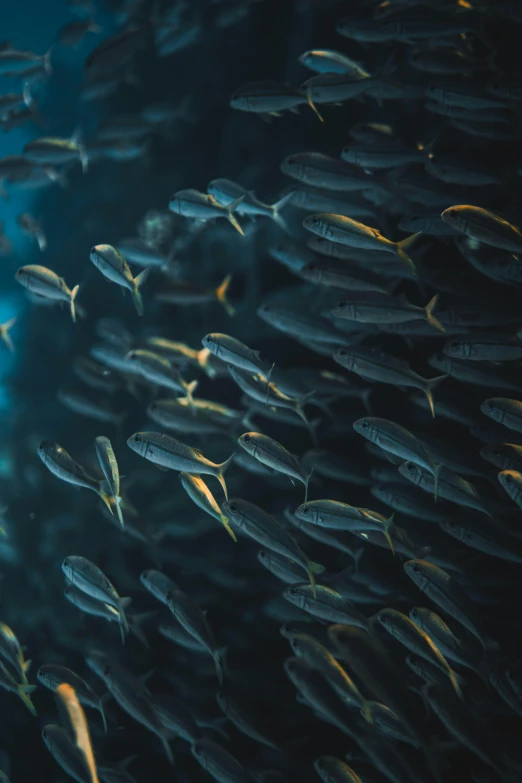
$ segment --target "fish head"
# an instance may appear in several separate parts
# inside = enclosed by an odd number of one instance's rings
[[[498,475],[498,479],[501,485],[506,491],[512,497],[518,493],[517,488],[518,484],[518,489],[522,486],[518,480],[516,479],[520,476],[522,480],[522,475],[515,471],[511,470],[503,470]]]
[[[466,529],[455,522],[449,519],[444,519],[439,522],[439,525],[443,531],[454,537],[461,541],[465,542],[468,537],[468,533]]]
[[[170,197],[168,209],[178,215],[182,215],[182,206],[181,201],[178,195],[179,194],[175,194]]]
[[[285,158],[282,163],[280,167],[282,173],[293,177],[297,179],[301,179],[303,172],[303,165],[300,156],[296,155],[290,155]]]
[[[408,461],[403,463],[399,466],[399,473],[407,479],[415,484],[419,484],[422,478],[422,472],[419,467],[413,462]]]
[[[356,305],[352,302],[347,301],[343,300],[330,312],[334,315],[351,319],[354,319],[356,314]]]
[[[428,576],[423,561],[417,560],[411,560],[405,562],[403,567],[405,572],[409,577],[421,590],[425,589],[429,582]]]
[[[248,432],[250,433],[245,433],[238,438],[238,442],[241,447],[249,454],[254,457],[256,456],[258,446],[257,439],[257,433],[253,432]]]
[[[230,499],[221,504],[222,513],[230,519],[237,525],[241,525],[244,515],[240,499]]]
[[[324,783],[334,783],[336,779],[335,772],[335,767],[339,766],[336,764],[337,760],[328,756],[321,756],[315,760],[313,765],[315,770],[323,782]]]
[[[43,441],[38,448],[38,455],[43,463],[46,465],[51,461],[53,456],[60,447],[56,443],[49,441]]]
[[[458,206],[453,206],[446,209],[441,213],[442,220],[449,225],[458,230],[465,233],[468,225],[469,219],[468,207],[464,205],[456,205]]]
[[[50,674],[47,670],[45,666],[41,666],[38,670],[36,676],[39,682],[45,686],[50,688],[52,684],[52,678]]]
[[[74,565],[70,557],[66,557],[62,562],[61,567],[62,571],[70,582],[74,581],[73,580],[74,570]]]
[[[349,352],[349,350],[345,348],[341,348],[335,352],[333,358],[337,362],[350,371],[355,371],[357,364],[355,356]]]
[[[436,353],[431,355],[428,360],[428,364],[433,368],[445,373],[450,369],[451,365],[450,357],[449,357],[441,352]]]
[[[504,417],[504,414],[496,398],[491,398],[486,400],[481,404],[480,408],[482,412],[490,418],[497,422],[501,423]]]
[[[448,356],[465,359],[469,358],[474,354],[473,345],[469,340],[455,338],[448,342],[443,349],[443,353]]]
[[[353,423],[353,427],[356,432],[364,437],[374,443],[377,442],[379,434],[378,430],[372,423],[371,419],[367,417],[365,418],[361,418],[357,420]]]
[[[244,93],[243,89],[239,89],[233,93],[229,102],[229,106],[234,109],[242,111],[251,111],[251,104],[250,99],[248,95]]]
[[[313,524],[317,524],[321,519],[319,510],[311,503],[303,503],[295,510],[294,515],[297,519]]]
[[[111,671],[111,661],[110,657],[101,651],[97,650],[91,650],[86,657],[86,662],[88,666],[96,675],[105,680],[110,677]]]
[[[129,448],[141,456],[145,456],[147,452],[148,446],[148,442],[143,433],[138,432],[133,435],[127,440],[127,444]]]
[[[15,280],[22,285],[27,286],[30,278],[30,275],[26,268],[27,267],[20,267],[15,274]]]
[[[302,223],[303,227],[309,231],[319,236],[324,237],[326,236],[328,229],[328,223],[324,220],[320,214],[313,214],[304,219]]]
[[[508,469],[509,463],[509,457],[503,449],[503,444],[494,444],[492,445],[483,447],[480,451],[480,455],[489,462],[503,470]]]
[[[288,601],[299,608],[304,609],[307,603],[308,597],[302,585],[289,585],[283,592],[283,597]]]

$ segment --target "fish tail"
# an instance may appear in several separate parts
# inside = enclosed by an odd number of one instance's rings
[[[324,119],[313,102],[311,95],[311,88],[308,88],[306,92],[306,96],[307,102],[310,107],[322,123],[323,121],[324,123]]]
[[[23,98],[24,102],[27,107],[27,108],[31,108],[34,102],[34,99],[31,93],[29,84],[24,85],[23,94]]]
[[[107,734],[108,730],[107,721],[103,705],[100,701],[98,707],[102,721],[104,730],[104,733]]]
[[[52,75],[53,71],[51,60],[51,55],[53,48],[53,44],[44,55],[43,60],[44,69],[47,75]]]
[[[125,635],[129,633],[129,627],[127,619],[125,613],[124,607],[127,606],[129,602],[129,598],[121,598],[119,601],[119,607],[118,605],[119,613],[119,617],[120,627],[122,635],[122,640],[125,644]]]
[[[199,382],[196,380],[186,384],[184,387],[186,393],[186,397],[188,406],[194,410],[194,401],[193,394],[197,387]]]
[[[384,534],[390,546],[391,551],[395,556],[395,551],[393,541],[390,533],[390,529],[393,524],[394,516],[393,512],[389,519],[385,522],[384,529]]]
[[[213,655],[216,671],[217,676],[219,684],[222,685],[223,683],[223,671],[222,664],[220,656],[220,652],[219,650],[215,652],[214,651]]]
[[[228,501],[228,494],[223,474],[224,474],[229,467],[233,461],[235,455],[235,451],[228,459],[219,465],[219,470],[216,476],[218,479],[223,489],[226,498]]]
[[[132,296],[137,312],[139,316],[143,316],[144,312],[144,308],[142,296],[140,289],[141,286],[145,281],[148,276],[150,270],[146,267],[140,274],[136,276],[133,281]]]
[[[326,568],[322,565],[313,561],[308,561],[308,568],[312,573],[317,574],[323,574],[326,570]]]
[[[76,322],[75,300],[77,296],[79,289],[79,284],[75,286],[71,292],[70,304],[71,316],[74,323]]]
[[[0,325],[0,336],[2,340],[8,349],[12,352],[14,351],[14,346],[10,337],[9,332],[16,322],[16,317],[14,317],[4,323],[5,324]]]
[[[112,516],[114,514],[110,500],[110,497],[105,493],[101,487],[104,483],[102,480],[100,483],[100,487],[97,491],[97,492],[99,496],[103,501],[109,510]]]
[[[118,518],[119,521],[122,528],[124,527],[124,521],[122,512],[121,507],[123,500],[120,496],[115,496],[114,498],[116,505],[116,510]]]
[[[306,478],[305,483],[305,496],[304,503],[307,503],[309,482],[314,470],[313,466]]]
[[[293,190],[281,198],[271,206],[272,218],[284,231],[288,232],[289,230],[286,222],[280,213],[283,208],[289,203],[294,193]]]
[[[244,232],[236,218],[233,213],[242,202],[246,195],[242,195],[231,203],[226,207],[227,217],[229,221],[243,237],[244,236]]]
[[[41,228],[40,227],[37,231],[36,237],[40,252],[44,252],[47,247],[47,241],[46,237]]]
[[[406,263],[415,274],[416,271],[414,262],[405,251],[411,247],[422,232],[418,232],[396,243],[396,251],[398,256]]]
[[[148,641],[141,628],[140,624],[157,615],[156,611],[151,612],[147,612],[140,614],[136,614],[132,615],[129,627],[130,632],[134,634],[139,641],[148,649],[150,648]]]
[[[229,519],[223,514],[220,515],[220,520],[227,531],[234,541],[237,543],[237,537],[231,527],[229,523]]]
[[[435,416],[434,403],[432,391],[441,382],[449,376],[446,374],[430,379],[426,380],[423,390],[428,400],[429,406],[433,419]]]
[[[271,376],[275,367],[275,362],[274,362],[271,367],[267,376],[266,377],[266,396],[265,405],[269,406],[268,405],[269,403],[270,383]]]
[[[438,496],[438,489],[440,469],[442,468],[442,464],[437,464],[434,468],[434,501],[437,502]]]
[[[437,293],[429,302],[424,309],[426,315],[426,319],[429,324],[441,331],[444,332],[446,331],[440,321],[433,315],[433,311],[435,308],[438,302],[439,295]]]
[[[232,278],[231,274],[227,274],[221,284],[217,287],[216,292],[216,297],[218,301],[224,308],[228,315],[231,316],[235,315],[235,311],[234,307],[230,304],[227,298],[228,291]]]
[[[23,702],[34,716],[37,716],[37,711],[29,695],[36,689],[37,685],[18,685],[18,694]]]
[[[464,698],[459,684],[457,680],[456,674],[450,667],[448,674],[451,683],[455,691],[461,700]]]
[[[166,754],[170,764],[174,767],[174,757],[167,738],[164,734],[159,735]]]

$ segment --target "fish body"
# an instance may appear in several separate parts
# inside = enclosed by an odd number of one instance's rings
[[[70,307],[72,320],[76,321],[75,306],[75,301],[79,288],[79,284],[70,290],[64,280],[51,270],[45,267],[37,265],[30,265],[19,268],[14,278],[32,293],[40,297],[69,303]]]

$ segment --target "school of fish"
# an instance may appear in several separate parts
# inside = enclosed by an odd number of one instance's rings
[[[15,219],[26,249],[21,254],[1,228],[0,255],[13,266],[12,287],[24,294],[24,308],[0,326],[1,348],[16,360],[7,387],[14,400],[1,453],[0,780],[94,783],[314,783],[515,783],[522,780],[522,307],[522,66],[522,0],[199,0],[68,0],[69,14],[50,45],[35,53],[4,40],[0,53],[0,130],[27,127],[31,137],[17,154],[0,157],[1,195],[30,191],[41,216],[25,211]],[[64,49],[81,52],[83,80],[74,94],[80,121],[72,133],[60,135],[61,117],[52,115],[55,80],[65,80]],[[132,220],[134,235],[118,234]]]

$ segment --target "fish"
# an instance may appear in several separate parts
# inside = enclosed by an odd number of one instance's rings
[[[398,242],[393,242],[385,238],[378,229],[369,227],[346,216],[327,213],[317,213],[306,218],[303,222],[303,227],[313,233],[332,242],[356,248],[372,250],[381,250],[385,252],[392,252],[408,265],[412,272],[415,272],[415,264],[406,252],[418,238],[419,234],[414,234]]]
[[[354,507],[342,502],[328,499],[322,499],[304,503],[295,510],[295,518],[308,524],[328,529],[349,531],[367,535],[369,531],[377,531],[382,533],[386,538],[393,553],[394,547],[390,530],[393,526],[394,515],[388,518],[369,509]]]
[[[313,615],[332,624],[338,622],[348,625],[353,625],[368,630],[368,620],[355,605],[345,599],[333,589],[324,585],[316,585],[316,592],[315,597],[312,593],[311,585],[304,583],[294,585],[289,585],[283,592],[283,596],[286,600]]]
[[[412,370],[404,360],[400,360],[375,348],[360,347],[356,348],[339,348],[333,355],[333,360],[349,371],[354,372],[365,380],[384,383],[406,387],[411,386],[420,390],[425,394],[433,418],[435,414],[433,395],[433,389],[449,376],[446,374],[430,379],[423,378]]]
[[[456,205],[443,210],[441,216],[444,221],[469,237],[490,246],[516,253],[522,251],[522,233],[518,228],[499,216],[481,207],[462,205]]]
[[[335,316],[363,323],[390,324],[403,323],[424,318],[428,324],[443,332],[446,330],[438,319],[433,315],[433,311],[436,307],[438,299],[436,294],[424,308],[417,307],[409,302],[404,296],[396,297],[389,296],[388,294],[374,291],[359,293],[352,289],[348,297],[343,299],[331,312]]]
[[[264,80],[249,83],[237,89],[231,97],[229,104],[233,109],[270,116],[280,116],[283,111],[295,111],[298,105],[307,103],[305,95],[301,91],[289,85],[273,81]]]
[[[88,155],[83,142],[81,131],[76,131],[70,139],[58,137],[42,137],[29,141],[24,147],[24,155],[31,162],[40,165],[48,165],[52,166],[56,165],[67,164],[73,161],[78,161],[82,164],[82,169],[84,173],[88,170]]]
[[[37,711],[31,699],[31,695],[38,686],[26,683],[18,683],[6,666],[0,660],[0,687],[9,692],[16,693],[30,711],[34,717],[37,715]]]
[[[309,560],[293,536],[287,532],[283,526],[271,515],[255,504],[240,498],[232,498],[223,504],[222,509],[234,526],[258,543],[300,565],[307,573],[312,591],[315,595],[315,573],[322,572],[322,566]]]
[[[169,360],[152,351],[139,349],[134,349],[125,354],[125,363],[132,367],[131,371],[138,373],[150,383],[176,392],[185,394],[188,406],[192,409],[193,403],[193,394],[199,385],[197,380],[189,382],[185,381],[177,367],[172,365]]]
[[[355,431],[371,442],[402,460],[410,461],[430,471],[434,478],[434,496],[437,500],[438,476],[441,467],[440,463],[436,463],[429,449],[424,446],[414,435],[403,427],[391,421],[374,417],[365,417],[355,421],[353,425]]]
[[[221,304],[229,316],[235,315],[235,309],[228,299],[228,290],[232,279],[231,275],[226,275],[222,282],[215,288],[211,288],[194,283],[183,281],[170,282],[163,286],[155,295],[156,300],[163,303],[185,306],[190,306],[194,304],[203,304],[214,300]]]
[[[200,766],[210,774],[219,783],[247,783],[249,778],[248,774],[242,765],[238,762],[236,758],[216,742],[210,739],[204,738],[196,741],[191,747],[191,752],[194,757]]]
[[[305,487],[305,504],[308,496],[308,487],[311,473],[307,474],[304,471],[297,457],[289,452],[279,443],[273,439],[258,432],[249,432],[242,435],[238,438],[239,445],[249,454],[267,466],[288,476],[290,480],[295,479],[301,481]]]
[[[498,398],[490,398],[484,401],[481,405],[481,411],[487,415],[488,417],[510,429],[518,432],[522,432],[522,402],[513,399],[496,397]]]
[[[165,598],[165,603],[173,615],[183,628],[202,645],[213,658],[219,683],[223,684],[222,650],[218,648],[212,631],[205,615],[191,598],[178,588],[170,589]]]
[[[221,205],[225,207],[229,206],[242,196],[244,198],[236,209],[237,213],[255,218],[257,216],[265,216],[271,218],[283,230],[288,231],[287,225],[281,213],[285,206],[291,201],[292,193],[285,194],[273,204],[265,204],[258,199],[253,192],[248,191],[238,184],[230,180],[224,179],[211,180],[207,187],[207,192],[215,198]]]
[[[129,603],[129,599],[120,597],[113,585],[103,572],[91,561],[81,556],[67,556],[62,563],[62,570],[69,582],[89,596],[114,607],[118,612],[122,638],[125,643],[125,635],[130,631],[124,611],[125,607]]]
[[[456,675],[447,661],[432,639],[407,616],[392,608],[380,609],[375,616],[380,625],[390,634],[414,653],[437,666],[445,672],[459,697],[463,698],[462,692],[458,683]]]
[[[0,622],[0,655],[15,670],[23,685],[28,685],[27,674],[31,665],[31,660],[26,661],[24,655],[22,648],[14,632],[7,624]]]
[[[90,259],[99,271],[109,280],[116,283],[131,292],[134,304],[138,315],[142,316],[144,313],[144,307],[140,287],[145,281],[149,273],[148,267],[145,269],[134,278],[124,257],[118,250],[110,245],[102,245],[95,245],[90,252]]]
[[[411,560],[404,563],[404,570],[408,577],[439,606],[458,621],[478,639],[486,652],[490,647],[496,648],[495,644],[486,636],[483,630],[475,608],[462,589],[451,575],[434,564],[421,560]]]
[[[237,538],[229,522],[229,517],[223,511],[224,503],[220,508],[217,502],[202,478],[198,475],[193,475],[182,471],[179,475],[181,484],[189,496],[197,506],[221,522],[233,540],[237,542]]]
[[[82,752],[75,744],[71,738],[69,731],[56,724],[46,724],[42,731],[42,738],[49,751],[63,770],[75,780],[79,783],[91,783],[89,778],[84,756]]]
[[[103,724],[105,735],[108,731],[107,724],[103,703],[103,698],[96,694],[89,684],[73,671],[64,666],[53,664],[45,664],[39,667],[37,674],[37,678],[40,683],[53,692],[56,692],[57,687],[62,683],[67,683],[73,687],[77,697],[82,704],[89,706],[99,711]]]
[[[332,655],[329,650],[312,636],[305,633],[296,633],[289,637],[292,650],[295,655],[302,658],[322,675],[341,698],[346,705],[353,707],[360,707],[365,699],[349,675]]]
[[[17,218],[17,224],[27,236],[36,239],[40,251],[43,252],[47,249],[47,240],[42,225],[42,221],[33,217],[30,213],[26,212],[27,213],[21,213]]]
[[[38,455],[42,462],[53,475],[66,482],[78,486],[93,490],[103,501],[112,514],[109,497],[104,490],[104,482],[91,477],[87,473],[84,468],[71,457],[65,449],[55,442],[47,441],[43,441],[38,448]]]
[[[92,649],[87,652],[86,659],[87,665],[96,675],[102,679],[111,694],[122,709],[137,721],[156,734],[161,741],[169,762],[173,765],[174,759],[168,741],[169,734],[162,724],[158,716],[150,693],[142,681],[134,675],[116,659],[99,650]]]
[[[72,320],[76,323],[75,300],[79,290],[79,284],[70,290],[64,280],[51,270],[45,267],[37,265],[26,265],[18,269],[15,275],[15,280],[32,293],[40,297],[69,303]]]
[[[213,463],[209,460],[198,450],[194,449],[171,437],[162,433],[152,432],[143,432],[132,435],[127,442],[128,447],[147,460],[167,470],[174,470],[195,475],[211,475],[217,478],[222,487],[226,498],[228,498],[226,483],[223,475],[233,461],[234,453],[222,464]]]
[[[220,689],[216,695],[216,700],[221,710],[238,729],[245,735],[250,737],[255,741],[274,750],[279,751],[278,745],[271,739],[265,735],[262,724],[256,726],[257,720],[253,710],[249,709],[237,696],[230,693],[224,689]]]
[[[220,217],[226,218],[237,231],[244,236],[244,231],[233,214],[244,200],[245,196],[242,195],[226,206],[221,205],[215,197],[209,194],[202,193],[194,189],[187,189],[176,192],[171,198],[169,202],[169,209],[176,214],[186,217],[198,220],[211,220]]]
[[[121,507],[123,501],[120,495],[120,478],[118,465],[110,440],[104,436],[100,436],[95,439],[95,448],[99,464],[103,472],[112,496],[115,502],[119,521],[123,528],[124,522]]]

